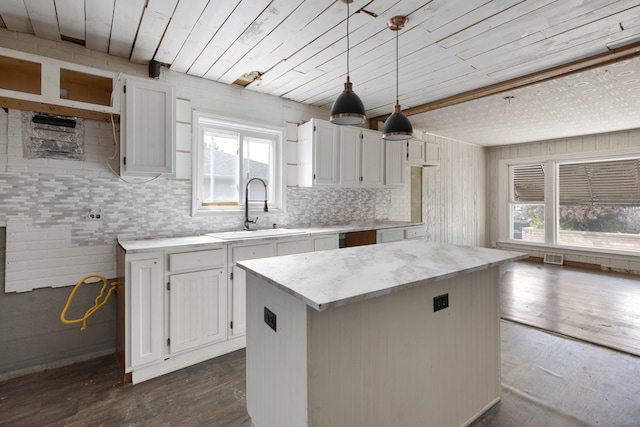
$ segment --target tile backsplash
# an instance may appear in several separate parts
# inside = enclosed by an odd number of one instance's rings
[[[73,285],[73,278],[84,273],[84,269],[112,277],[115,273],[115,244],[118,238],[146,238],[193,235],[242,228],[244,214],[203,214],[192,216],[191,207],[192,188],[190,180],[162,178],[142,184],[129,184],[110,173],[105,162],[114,152],[114,130],[110,123],[85,120],[85,138],[86,158],[82,160],[58,159],[25,159],[23,155],[21,113],[15,110],[0,114],[0,139],[0,226],[7,225],[7,281],[9,290],[19,282],[29,282],[33,287]],[[286,191],[287,206],[286,213],[258,213],[261,227],[276,224],[280,227],[339,224],[390,219],[394,211],[392,189],[328,188],[308,188],[288,187]],[[60,274],[55,276],[44,270],[38,275],[35,270],[46,264],[60,268]],[[92,220],[88,216],[92,210],[100,210],[101,220]],[[93,261],[79,263],[78,255]],[[54,262],[53,258],[59,259],[61,264]]]

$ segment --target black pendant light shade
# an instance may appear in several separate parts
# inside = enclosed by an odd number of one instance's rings
[[[402,113],[400,105],[396,103],[393,114],[385,121],[382,138],[386,140],[393,140],[391,141],[411,139],[413,133],[413,128],[411,123],[407,117]]]
[[[384,124],[382,138],[386,140],[390,140],[394,141],[401,140],[406,140],[411,138],[413,134],[413,128],[408,118],[403,114],[399,103],[398,86],[398,31],[403,28],[408,21],[407,17],[401,16],[395,16],[388,21],[388,28],[396,32],[396,102],[394,107],[394,111]]]
[[[344,86],[344,90],[335,100],[331,109],[330,118],[331,122],[338,125],[355,125],[363,123],[366,120],[365,109],[363,104],[359,97],[353,92],[349,74],[349,4],[354,0],[342,0],[347,6],[347,78]]]
[[[333,104],[330,115],[330,121],[335,124],[342,125],[354,125],[363,123],[366,118],[364,106],[361,100],[352,90],[352,84],[347,76],[347,80],[344,85],[344,91],[336,99]]]

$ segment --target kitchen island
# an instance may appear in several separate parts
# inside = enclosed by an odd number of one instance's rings
[[[247,408],[255,427],[283,426],[389,426],[393,425],[448,426],[466,425],[500,400],[499,264],[527,257],[521,253],[418,241],[399,242],[240,262],[239,266],[247,271]]]

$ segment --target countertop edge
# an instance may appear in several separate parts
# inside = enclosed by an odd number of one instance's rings
[[[388,288],[367,292],[357,295],[332,301],[322,302],[310,299],[304,295],[288,287],[244,264],[244,261],[240,261],[236,264],[247,272],[262,279],[281,290],[301,300],[308,306],[320,312],[324,311],[330,308],[339,307],[385,295],[418,286],[425,285],[467,274],[484,270],[502,265],[511,262],[528,258],[528,254],[524,253],[488,248],[477,248],[482,249],[489,249],[505,253],[509,253],[513,255],[500,260],[470,267],[459,270],[437,275],[422,279],[408,282],[403,284],[391,286]]]
[[[118,238],[116,243],[128,254],[150,252],[161,250],[184,248],[191,246],[196,247],[204,245],[219,244],[227,244],[246,243],[254,241],[267,240],[276,240],[285,238],[338,233],[353,232],[371,230],[382,230],[382,229],[425,226],[423,222],[418,223],[410,222],[389,221],[389,222],[374,224],[357,224],[302,227],[291,227],[296,229],[305,230],[303,233],[278,235],[274,236],[266,236],[257,238],[219,239],[205,234],[197,236],[163,237],[159,238]]]

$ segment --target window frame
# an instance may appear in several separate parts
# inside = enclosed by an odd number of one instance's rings
[[[258,123],[238,120],[201,111],[194,110],[192,116],[192,216],[201,215],[233,215],[244,214],[244,188],[238,188],[238,204],[203,205],[201,199],[201,189],[204,172],[204,155],[203,136],[205,131],[215,130],[240,133],[239,147],[238,184],[242,183],[243,165],[244,136],[273,140],[273,163],[270,168],[270,174],[273,182],[269,182],[269,191],[271,199],[269,203],[269,212],[276,214],[285,212],[286,208],[284,173],[284,136],[285,128]],[[263,202],[249,202],[249,209],[262,209]]]
[[[516,246],[526,246],[546,248],[557,248],[571,251],[629,255],[637,255],[638,251],[578,246],[563,245],[559,243],[559,168],[559,164],[612,161],[640,158],[640,153],[637,147],[631,147],[622,149],[585,153],[565,153],[546,156],[537,156],[499,160],[499,179],[501,183],[498,196],[500,209],[498,213],[499,231],[498,242]],[[545,180],[544,206],[545,214],[545,242],[525,241],[513,238],[512,222],[513,190],[513,182],[512,167],[540,164],[545,164],[546,175]]]

